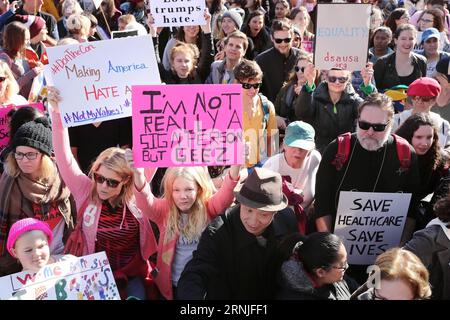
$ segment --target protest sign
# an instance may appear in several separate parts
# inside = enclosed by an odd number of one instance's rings
[[[133,150],[136,167],[157,167],[242,164],[244,154],[242,128],[242,87],[238,85],[166,85],[162,86],[133,86]]]
[[[30,106],[35,108],[43,112],[44,112],[44,105],[41,103],[31,103],[29,104],[17,106],[11,106],[1,107],[0,110],[0,151],[4,149],[7,145],[9,142],[9,127],[7,114],[14,108],[20,108],[26,106]]]
[[[123,38],[131,36],[137,36],[138,34],[138,30],[125,30],[121,31],[112,31],[112,39]]]
[[[318,4],[317,19],[315,41],[314,62],[316,67],[320,70],[328,70],[332,68],[340,68],[351,71],[362,70],[366,65],[368,53],[369,27],[370,24],[371,4]]]
[[[81,257],[76,257],[72,256],[60,262],[50,264],[40,269],[37,273],[24,271],[6,276],[0,278],[0,300],[121,300],[118,291],[105,251]]]
[[[401,193],[377,193],[341,191],[339,201],[336,218],[334,233],[343,239],[348,255],[348,262],[351,264],[364,265],[373,264],[377,256],[388,249],[399,245],[404,226],[411,197],[411,194]]]
[[[205,25],[206,23],[204,16],[205,6],[205,0],[152,0],[150,3],[150,8],[154,21],[155,26],[160,27],[171,27],[182,26]]]
[[[50,62],[50,75],[52,79],[48,82],[57,84],[62,99],[60,107],[63,126],[70,127],[131,116],[131,86],[135,84],[160,84],[160,78],[151,36],[138,36],[111,40],[81,43],[67,46],[58,46],[47,49]]]

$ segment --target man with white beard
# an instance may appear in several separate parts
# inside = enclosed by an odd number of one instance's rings
[[[399,156],[397,148],[401,138],[391,135],[391,130],[393,123],[394,110],[391,99],[385,95],[379,93],[375,93],[368,96],[358,109],[358,116],[356,133],[351,134],[349,151],[343,162],[341,158],[341,166],[336,164],[336,155],[338,151],[338,144],[337,139],[330,143],[325,150],[318,170],[316,184],[315,219],[317,231],[328,232],[333,232],[337,208],[339,201],[340,191],[377,192],[395,193],[397,192],[412,193],[408,216],[401,241],[407,241],[411,236],[415,225],[414,214],[418,200],[415,196],[419,186],[419,174],[416,155],[413,148],[403,141],[403,149],[411,161],[409,165],[401,164],[399,158],[405,158],[405,154]]]

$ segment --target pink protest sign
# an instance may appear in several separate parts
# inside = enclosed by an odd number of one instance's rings
[[[42,103],[32,103],[30,104],[29,104],[17,106],[10,105],[6,106],[0,106],[0,151],[4,149],[7,145],[9,141],[9,132],[8,119],[7,115],[10,110],[14,108],[18,108],[22,107],[29,106],[33,107],[43,112],[44,111],[44,107]]]
[[[240,85],[151,85],[147,86],[132,86],[133,151],[136,167],[162,167],[242,164],[244,160],[244,149],[242,127],[242,89]]]

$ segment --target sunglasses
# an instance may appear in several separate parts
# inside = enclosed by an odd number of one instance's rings
[[[297,72],[302,71],[300,72],[304,73],[305,67],[301,67],[295,66],[294,68],[295,72]]]
[[[380,132],[384,131],[389,122],[385,124],[375,123],[375,124],[367,122],[360,120],[358,120],[358,125],[360,129],[365,130],[369,130],[372,126],[372,129],[376,132]]]
[[[348,77],[343,77],[329,76],[328,78],[328,82],[335,83],[337,81],[342,84],[344,84],[348,79]]]
[[[285,39],[278,38],[274,38],[275,43],[280,44],[283,42],[288,43],[290,43],[292,39],[293,38],[283,38]]]
[[[413,99],[416,100],[420,100],[424,102],[429,102],[435,99],[436,99],[436,97],[426,96],[414,96]]]
[[[255,89],[259,89],[262,83],[261,82],[253,84],[247,83],[243,83],[241,82],[242,87],[245,89],[249,89],[253,88]]]
[[[2,76],[0,78],[0,83],[5,81],[7,78]]]
[[[121,182],[116,180],[107,178],[99,174],[95,173],[94,174],[94,179],[97,183],[102,184],[106,181],[108,187],[112,188],[116,188]]]

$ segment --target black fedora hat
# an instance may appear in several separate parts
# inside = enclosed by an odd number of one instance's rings
[[[249,176],[236,186],[234,190],[235,196],[237,201],[242,204],[249,207],[266,211],[278,211],[284,209],[288,204],[287,198],[282,191],[282,179],[280,174],[264,168],[255,168],[249,175]]]

